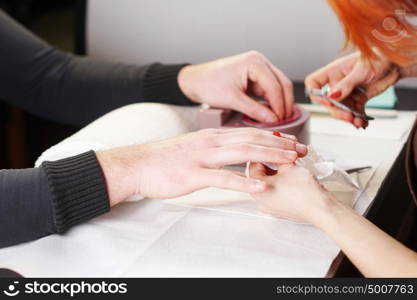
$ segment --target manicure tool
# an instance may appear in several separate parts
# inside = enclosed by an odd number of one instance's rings
[[[365,166],[367,167],[362,167],[349,169],[345,170],[348,174],[356,173],[360,173],[365,172],[373,168],[370,166]]]
[[[365,121],[369,121],[374,120],[374,118],[363,113],[361,113],[349,107],[344,104],[333,99],[327,96],[327,92],[325,92],[320,89],[306,89],[305,92],[306,96],[314,95],[320,97],[326,101],[330,103],[336,107],[349,112],[353,114],[356,117],[360,118]]]

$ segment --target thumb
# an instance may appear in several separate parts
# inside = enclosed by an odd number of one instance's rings
[[[273,112],[266,106],[253,99],[242,92],[238,96],[238,101],[236,101],[235,109],[255,120],[266,123],[273,123],[278,121],[277,115]]]
[[[256,179],[247,178],[242,175],[239,175],[229,171],[225,170],[218,170],[208,169],[203,172],[201,177],[201,181],[205,187],[215,187],[223,189],[233,190],[248,193],[258,193],[263,192],[266,188],[266,183],[260,180]]]
[[[363,84],[363,75],[358,72],[350,72],[345,78],[340,81],[335,85],[331,87],[331,90],[328,95],[331,98],[335,100],[341,101],[347,98],[353,91],[356,87],[362,84]]]

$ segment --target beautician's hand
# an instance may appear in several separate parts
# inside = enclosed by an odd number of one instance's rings
[[[328,96],[338,101],[343,101],[344,104],[363,113],[365,112],[365,105],[368,100],[381,93],[394,84],[404,76],[401,69],[387,60],[382,58],[372,66],[368,63],[362,60],[359,51],[336,60],[323,68],[308,76],[305,82],[306,88],[311,88],[320,89],[326,85],[329,85],[331,89]],[[350,113],[329,105],[330,112],[334,117],[351,123],[358,128],[366,128],[368,123],[359,118],[355,117]],[[328,105],[328,102],[322,101],[317,96],[313,96],[311,100]],[[359,87],[363,92],[354,89]]]
[[[252,163],[249,169],[249,177],[253,179],[257,179],[267,183],[267,187],[265,191],[251,195],[257,201],[258,209],[262,212],[266,213],[278,218],[283,218],[303,222],[315,223],[316,219],[321,214],[321,210],[333,200],[332,196],[319,184],[307,169],[291,164],[280,166],[278,173],[272,176],[267,176],[267,170],[265,166],[259,163]]]
[[[261,180],[247,178],[242,174],[221,169],[227,165],[239,164],[249,161],[278,163],[278,164],[294,162],[297,158],[307,154],[307,147],[296,142],[295,137],[283,135],[279,137],[275,136],[270,132],[252,128],[227,129],[208,129],[162,141],[97,152],[97,156],[105,176],[111,205],[116,204],[135,194],[150,198],[169,198],[181,196],[206,187],[215,187],[251,193],[263,192],[265,185]]]
[[[191,65],[184,68],[179,73],[178,80],[180,87],[186,96],[195,102],[208,104],[214,107],[227,108],[239,111],[259,121],[271,123],[291,116],[294,99],[292,82],[266,58],[261,54],[255,51],[251,51],[246,53],[206,63],[195,65]],[[257,96],[267,100],[272,110],[258,103],[252,97]]]

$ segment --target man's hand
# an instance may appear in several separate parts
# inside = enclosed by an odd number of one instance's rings
[[[246,178],[243,174],[221,169],[225,166],[244,163],[248,161],[277,163],[292,163],[299,157],[305,156],[307,152],[306,146],[298,143],[295,137],[282,134],[281,137],[274,136],[271,132],[252,128],[239,128],[230,130],[208,129],[161,141],[97,152],[97,157],[102,168],[107,184],[110,201],[112,206],[135,194],[150,198],[169,198],[181,196],[206,187],[215,187],[251,193],[264,191],[265,185],[261,180]]]
[[[187,66],[180,71],[178,78],[179,85],[181,89],[188,98],[199,103],[205,103],[214,107],[231,109],[242,112],[252,118],[262,122],[271,123],[291,117],[294,99],[292,82],[266,58],[261,54],[255,51],[251,51],[246,53],[201,64]],[[253,96],[265,99],[269,103],[270,109],[254,100]]]

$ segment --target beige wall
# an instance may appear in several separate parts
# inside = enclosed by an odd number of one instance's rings
[[[303,80],[306,75],[338,56],[344,38],[338,22],[325,0],[173,0],[89,0],[88,12],[88,52],[94,56],[130,62],[144,63],[159,61],[168,63],[187,62],[199,62],[254,49],[263,53],[294,80]],[[417,86],[417,80],[410,84]]]

